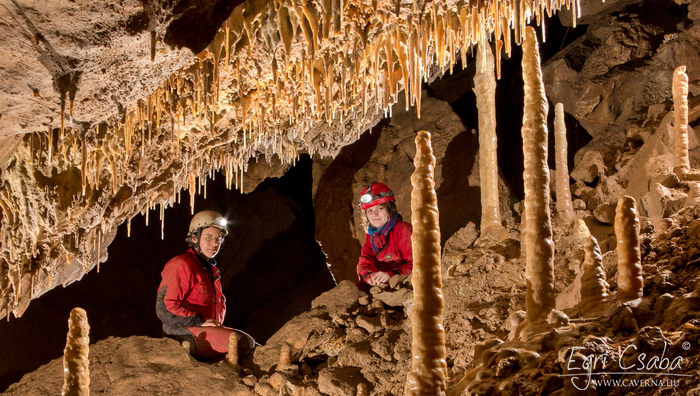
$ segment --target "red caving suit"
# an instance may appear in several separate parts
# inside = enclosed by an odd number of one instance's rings
[[[411,238],[412,232],[412,227],[410,223],[399,220],[391,229],[386,236],[379,234],[374,235],[366,234],[366,238],[357,267],[357,272],[359,279],[358,285],[361,289],[368,290],[370,286],[364,281],[370,274],[379,271],[386,272],[391,276],[399,274],[411,274],[413,265]]]
[[[158,289],[156,304],[156,312],[163,324],[163,329],[167,336],[181,340],[194,338],[196,349],[196,355],[204,359],[222,358],[227,353],[230,333],[237,330],[225,327],[200,327],[208,318],[223,323],[226,311],[226,300],[223,294],[220,279],[220,272],[213,259],[205,260],[199,257],[192,248],[188,251],[171,259],[165,266],[161,274],[162,280]],[[239,351],[242,349],[239,340]]]

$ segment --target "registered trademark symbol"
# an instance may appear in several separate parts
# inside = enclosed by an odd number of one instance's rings
[[[682,348],[687,351],[688,350],[689,350],[691,346],[690,342],[687,341],[682,344]]]

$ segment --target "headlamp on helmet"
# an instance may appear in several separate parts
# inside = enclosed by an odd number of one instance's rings
[[[374,197],[370,194],[363,194],[360,198],[360,202],[366,204],[367,204],[373,201]]]
[[[395,200],[393,191],[384,184],[375,182],[364,188],[360,197],[360,208],[363,210],[369,209],[368,208]]]
[[[222,215],[217,212],[210,210],[205,210],[197,213],[192,219],[190,223],[189,229],[189,233],[193,234],[197,232],[201,229],[209,227],[214,227],[220,229],[223,233],[222,237],[228,235],[227,220]]]

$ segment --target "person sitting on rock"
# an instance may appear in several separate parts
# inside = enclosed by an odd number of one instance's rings
[[[196,214],[192,219],[189,226],[189,232],[186,239],[190,247],[186,252],[171,259],[165,266],[162,272],[162,280],[158,289],[156,304],[157,315],[163,324],[164,335],[182,342],[193,357],[205,361],[215,361],[223,359],[228,351],[229,336],[234,332],[238,339],[238,357],[242,358],[250,354],[256,345],[254,339],[246,333],[222,325],[226,311],[226,300],[222,292],[219,269],[214,258],[219,252],[224,238],[228,233],[226,219],[215,211],[205,210]]]
[[[413,266],[412,249],[411,243],[412,227],[410,223],[403,221],[396,208],[394,194],[385,184],[375,182],[364,188],[361,194],[359,205],[368,224],[366,238],[357,267],[358,280],[357,284],[360,289],[368,291],[371,286],[377,286],[388,282],[393,275],[403,274],[410,274]]]

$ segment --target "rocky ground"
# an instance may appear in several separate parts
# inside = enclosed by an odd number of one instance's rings
[[[700,206],[696,205],[681,209],[663,233],[649,226],[642,235],[644,297],[627,304],[616,303],[616,262],[614,249],[603,253],[611,295],[600,316],[583,318],[576,307],[565,308],[551,327],[523,342],[512,337],[512,320],[524,306],[526,288],[516,221],[511,222],[507,236],[501,240],[479,238],[472,224],[457,232],[445,249],[443,264],[449,395],[476,394],[700,394]],[[224,363],[207,364],[191,359],[175,341],[144,337],[110,338],[90,346],[91,390],[93,394],[192,395],[242,394],[273,395],[355,395],[363,385],[374,395],[402,395],[411,354],[409,317],[412,305],[411,277],[395,276],[386,287],[375,287],[366,295],[347,280],[315,299],[310,310],[292,319],[241,365],[241,370],[233,370]],[[584,257],[573,226],[555,226],[557,290],[565,293],[568,285],[573,283]],[[12,385],[4,395],[57,394],[62,384],[62,362],[58,358]],[[623,380],[625,385],[595,384],[590,380]],[[280,351],[290,346],[290,364],[280,360]],[[581,209],[577,214],[584,218],[587,212]]]

